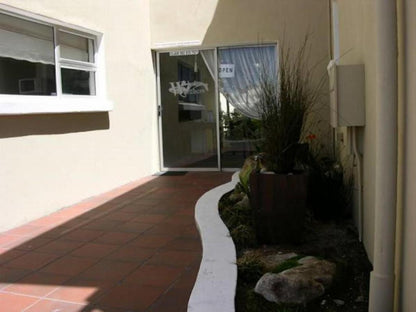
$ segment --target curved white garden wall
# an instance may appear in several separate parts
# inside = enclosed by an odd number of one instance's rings
[[[195,285],[192,292],[188,305],[188,312],[210,312],[214,311],[229,312],[235,312],[234,301],[237,279],[236,250],[228,229],[222,221],[219,214],[218,205],[220,198],[226,193],[232,190],[239,180],[238,173],[234,173],[231,182],[224,184],[213,189],[204,194],[198,201],[195,208],[195,217],[202,241],[203,249],[203,254],[200,267]]]

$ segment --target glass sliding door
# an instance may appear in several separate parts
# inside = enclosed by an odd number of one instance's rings
[[[277,52],[276,45],[262,45],[258,46],[222,48],[218,49],[219,93],[220,112],[221,144],[221,162],[222,168],[241,168],[246,158],[257,151],[261,145],[261,139],[259,101],[260,89],[263,77],[276,78],[277,84]]]
[[[190,169],[218,170],[219,166],[217,130],[217,118],[216,63],[215,50],[188,50],[162,53],[158,53],[159,104],[162,148],[162,169]]]

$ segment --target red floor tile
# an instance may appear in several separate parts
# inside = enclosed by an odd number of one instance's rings
[[[99,219],[97,220],[93,220],[89,223],[83,226],[82,229],[92,230],[111,231],[118,228],[124,221],[109,220],[103,219]]]
[[[148,259],[156,253],[156,249],[151,249],[138,247],[131,244],[129,244],[116,250],[111,254],[105,257],[105,259],[110,260],[121,261],[132,262],[140,264]]]
[[[73,303],[62,302],[43,299],[38,302],[23,312],[62,312],[79,312],[83,310],[84,305]]]
[[[3,311],[12,312],[20,312],[26,308],[32,305],[39,300],[36,298],[19,295],[4,293],[0,293],[0,307],[5,308],[3,307],[7,307],[7,310],[3,310]]]
[[[142,233],[155,225],[151,224],[138,222],[131,221],[122,224],[115,228],[118,231],[123,232],[138,233]]]
[[[97,238],[105,233],[105,231],[94,230],[80,229],[76,229],[66,234],[62,237],[63,239],[84,242],[90,241]]]
[[[90,267],[98,261],[93,259],[74,257],[67,255],[62,258],[55,261],[47,266],[41,270],[42,272],[59,274],[64,275],[69,275],[73,276],[78,274]]]
[[[28,239],[21,236],[4,234],[0,234],[0,247],[5,248],[12,248],[19,245],[21,243],[28,240]]]
[[[130,245],[139,247],[152,248],[157,249],[161,247],[166,245],[166,244],[174,239],[171,235],[165,235],[161,234],[157,235],[153,235],[144,233],[138,237],[134,240],[130,242]]]
[[[191,292],[189,291],[185,291],[182,289],[173,288],[171,289],[157,300],[148,311],[151,312],[187,312],[187,306]]]
[[[134,270],[138,265],[137,263],[129,262],[124,262],[109,260],[103,260],[91,267],[89,269],[78,276],[79,279],[91,280],[106,281],[118,281],[122,279]]]
[[[131,221],[137,222],[148,223],[152,224],[159,223],[168,218],[166,215],[160,214],[142,214],[137,216]]]
[[[18,245],[14,250],[18,250],[29,251],[37,249],[40,247],[45,245],[51,241],[53,239],[47,238],[36,237],[36,238],[31,239],[22,244]]]
[[[10,283],[14,282],[22,278],[27,275],[31,272],[30,270],[20,269],[9,268],[1,266],[0,267],[0,289],[5,287],[6,286]]]
[[[52,214],[53,215],[46,216],[31,222],[32,225],[37,226],[57,226],[61,225],[67,221],[67,219],[61,217],[55,216]]]
[[[101,236],[94,240],[95,243],[113,244],[118,245],[124,244],[132,240],[138,236],[138,234],[136,233],[122,232],[107,232],[107,233]]]
[[[200,265],[200,261],[196,261],[193,263],[191,263],[189,267],[185,268],[182,272],[181,276],[175,281],[175,285],[174,286],[175,288],[179,288],[192,289],[197,277],[199,270]]]
[[[126,286],[118,286],[109,291],[99,302],[100,305],[117,308],[121,308],[127,310],[131,310],[137,312],[142,312],[147,308],[164,292],[164,288],[159,288],[148,286],[132,286],[130,285]]]
[[[36,250],[37,252],[48,253],[58,255],[63,255],[68,253],[84,244],[83,242],[80,242],[62,239],[57,239],[41,247]]]
[[[175,225],[169,224],[157,224],[152,228],[147,231],[146,230],[146,234],[162,234],[174,236],[172,237],[178,236],[184,231],[184,227],[182,226]]]
[[[0,312],[4,303],[11,304],[7,311],[37,311],[48,312],[53,311],[124,312],[128,311],[143,312],[169,311],[184,312],[198,271],[201,255],[201,246],[193,215],[195,202],[203,193],[214,186],[229,181],[230,174],[216,173],[198,173],[194,172],[181,177],[161,177],[139,187],[122,187],[22,226],[0,236]]]
[[[74,302],[74,303],[85,304],[93,303],[100,297],[109,289],[115,285],[112,282],[91,280],[76,279],[70,281],[58,288],[47,296],[48,298],[53,299]]]
[[[39,236],[39,237],[44,238],[49,238],[54,239],[58,238],[67,233],[71,230],[71,229],[67,227],[60,225],[62,226],[57,226],[52,228],[46,232]]]
[[[56,289],[67,280],[71,277],[69,276],[61,275],[46,273],[42,273],[36,272],[25,277],[2,289],[2,291],[7,292],[26,295],[37,296],[41,297],[46,295],[55,289]]]
[[[108,244],[88,243],[86,243],[86,244],[79,248],[73,251],[72,251],[70,255],[77,257],[86,258],[95,258],[99,259],[113,252],[117,247],[118,246]]]
[[[132,284],[147,285],[158,287],[163,287],[166,289],[179,277],[183,270],[180,268],[175,268],[163,266],[151,265],[143,265],[130,274],[126,279],[125,277],[124,283],[128,284]]]
[[[163,221],[162,224],[168,224],[178,226],[188,225],[192,225],[195,223],[195,219],[194,216],[176,215],[177,214],[170,216]]]
[[[119,221],[130,221],[135,218],[136,214],[132,213],[126,213],[115,211],[117,212],[113,212],[104,217],[105,219]]]
[[[0,248],[0,264],[1,264],[5,263],[11,260],[26,254],[27,251],[14,249],[10,249]]]
[[[147,264],[159,265],[176,266],[181,267],[185,267],[192,263],[196,259],[201,256],[199,252],[183,251],[161,251],[148,260]]]
[[[10,235],[14,235],[25,236],[30,235],[33,233],[37,233],[41,228],[41,227],[29,224],[24,224],[26,225],[23,225],[8,231],[7,234]]]
[[[51,262],[57,258],[57,255],[43,253],[33,252],[29,252],[31,253],[27,253],[4,264],[4,266],[12,268],[26,269],[29,270],[37,270]]]
[[[16,240],[20,238],[19,236],[4,234],[0,234],[0,247],[4,245],[5,244],[9,243],[11,241]]]
[[[190,251],[202,251],[202,247],[201,242],[199,239],[186,238],[180,237],[181,238],[176,238],[176,239],[169,242],[164,248],[166,250]]]

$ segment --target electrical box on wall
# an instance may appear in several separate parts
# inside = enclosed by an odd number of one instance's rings
[[[364,65],[338,65],[331,61],[328,66],[330,97],[330,122],[332,127],[342,127],[365,126],[365,98],[364,93],[365,86],[364,69]]]

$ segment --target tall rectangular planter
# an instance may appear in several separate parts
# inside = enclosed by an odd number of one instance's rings
[[[306,212],[307,190],[308,177],[306,173],[296,174],[270,174],[252,173],[250,176],[250,202],[253,208],[255,216],[257,237],[261,243],[278,244],[278,243],[299,242],[302,235]]]

